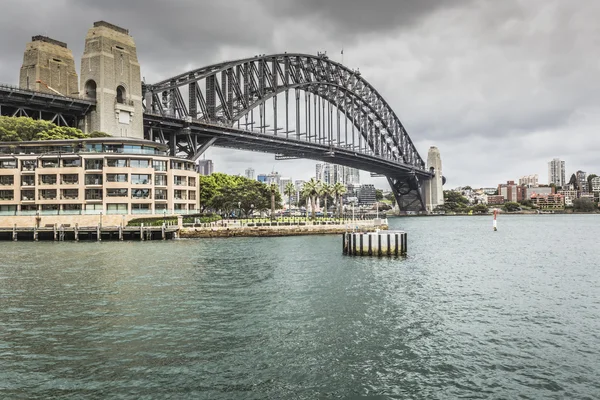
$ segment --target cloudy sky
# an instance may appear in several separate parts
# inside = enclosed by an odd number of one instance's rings
[[[43,34],[68,43],[79,63],[87,30],[96,20],[105,20],[129,29],[136,42],[143,75],[149,83],[198,67],[225,60],[270,53],[327,51],[330,58],[341,62],[340,50],[344,49],[344,64],[352,68],[360,68],[362,74],[386,99],[402,120],[423,158],[432,144],[440,149],[447,186],[495,186],[502,181],[516,180],[522,175],[539,174],[540,182],[547,183],[547,162],[555,156],[565,160],[568,175],[579,169],[600,174],[600,23],[600,1],[594,0],[301,0],[0,0],[0,82],[16,84],[25,45],[33,35]],[[314,174],[314,161],[275,161],[273,155],[212,149],[206,155],[214,160],[217,171],[243,174],[245,167],[253,166],[258,173],[276,170],[295,179],[304,179]],[[363,174],[364,178],[384,188],[386,181]]]

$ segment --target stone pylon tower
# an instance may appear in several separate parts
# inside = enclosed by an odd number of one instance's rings
[[[434,177],[424,184],[426,196],[425,198],[427,211],[432,212],[436,207],[444,204],[443,186],[442,165],[440,153],[437,147],[431,146],[428,152],[427,163],[427,168],[434,173]]]
[[[65,96],[75,97],[79,97],[78,80],[74,60],[71,50],[67,49],[67,44],[44,36],[33,36],[32,41],[27,44],[20,73],[20,79],[19,84],[20,88],[51,94],[61,94]]]
[[[82,97],[96,100],[96,110],[87,116],[83,129],[88,132],[99,131],[115,136],[139,138],[143,138],[143,116],[140,66],[138,62],[135,43],[127,30],[100,20],[88,31],[85,42],[85,49],[81,60],[80,83]]]

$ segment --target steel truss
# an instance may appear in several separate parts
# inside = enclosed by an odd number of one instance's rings
[[[0,116],[28,117],[40,120],[46,120],[54,123],[59,126],[78,127],[80,120],[88,113],[91,108],[95,106],[95,101],[69,97],[48,94],[27,90],[5,85],[0,85]]]
[[[316,56],[303,54],[275,54],[221,63],[191,71],[157,83],[143,86],[145,109],[146,138],[169,144],[173,154],[195,159],[211,145],[275,153],[279,159],[294,158],[311,158],[359,168],[387,176],[401,209],[425,210],[420,183],[431,176],[402,123],[386,101],[357,71],[351,70],[321,54]]]

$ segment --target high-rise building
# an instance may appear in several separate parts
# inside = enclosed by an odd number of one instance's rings
[[[279,184],[280,194],[285,197],[285,188],[288,183],[293,183],[292,178],[285,178],[283,177],[279,179]],[[287,200],[287,197],[286,198]]]
[[[266,174],[260,174],[257,176],[257,180],[262,183],[267,183],[267,181],[268,179]]]
[[[587,176],[586,172],[580,170],[576,172],[576,176],[578,184],[578,190],[583,193],[587,193],[588,191],[588,187]]]
[[[281,176],[278,172],[273,172],[267,175],[267,179],[265,183],[269,184],[267,185],[274,184],[278,186],[279,186],[279,184]]]
[[[556,158],[548,163],[548,184],[554,184],[558,187],[562,187],[566,185],[565,172],[565,162],[557,158]]]
[[[539,186],[538,179],[538,175],[536,174],[534,175],[530,175],[521,177],[519,180],[519,185],[521,186],[525,186],[530,188],[533,187],[537,187]]]
[[[248,179],[254,180],[255,178],[255,170],[252,168],[250,167],[245,170],[245,177]]]
[[[196,169],[199,174],[207,176],[212,174],[214,171],[214,166],[212,160],[208,160],[204,159],[202,160],[198,160],[196,164]]]
[[[599,176],[595,176],[597,177],[592,178],[590,184],[591,182],[591,188],[590,188],[592,192],[600,192],[600,178]]]
[[[523,186],[516,185],[514,181],[507,181],[507,184],[498,184],[498,195],[502,195],[506,202],[517,202],[523,200],[524,191],[523,190]]]
[[[318,181],[322,181],[323,179],[323,168],[324,164],[322,164],[318,163],[317,165],[316,163],[315,179]]]

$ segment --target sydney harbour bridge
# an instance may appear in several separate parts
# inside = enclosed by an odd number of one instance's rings
[[[195,160],[211,146],[271,153],[279,160],[305,158],[358,168],[387,178],[401,211],[425,211],[425,184],[434,177],[435,171],[428,169],[396,113],[374,87],[365,80],[360,73],[328,58],[325,53],[316,55],[285,53],[259,56],[206,66],[154,83],[142,83],[141,90],[144,138],[168,145],[172,156],[184,157]],[[24,89],[21,81],[21,88],[0,85],[0,114],[48,119],[60,125],[82,126],[81,121],[100,104],[100,98],[45,93]]]

